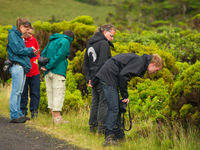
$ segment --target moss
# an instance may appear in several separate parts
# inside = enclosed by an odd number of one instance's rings
[[[191,110],[193,106],[190,104],[184,104],[180,110],[179,113],[180,111],[180,116],[183,117],[187,115],[189,113],[190,113]]]

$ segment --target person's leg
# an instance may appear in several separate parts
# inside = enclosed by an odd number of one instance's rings
[[[29,79],[27,76],[25,83],[23,92],[21,96],[20,108],[22,112],[26,117],[27,114],[27,110],[28,96],[28,79]]]
[[[93,86],[92,91],[92,99],[90,111],[89,123],[90,131],[91,132],[95,133],[96,132],[97,124],[98,124],[97,121],[97,116],[98,106],[99,100],[98,102],[99,97],[98,99],[98,94],[95,86],[94,88]]]
[[[40,96],[40,76],[38,73],[38,75],[30,77],[30,105],[31,117],[33,118],[37,116],[38,111],[37,111],[39,106]]]
[[[65,92],[65,81],[66,81],[65,77],[61,75],[53,74],[53,106],[52,111],[54,122],[54,123],[58,124],[60,123],[64,123],[66,122],[67,124],[67,121],[63,121],[63,120],[60,113],[62,111],[62,107],[64,102]]]
[[[105,98],[104,93],[102,86],[102,85],[100,82],[97,86],[98,100],[99,98],[98,109],[97,119],[98,123],[98,132],[99,134],[104,133],[105,133],[105,125],[107,110],[107,102]]]
[[[53,83],[52,74],[50,71],[45,77],[46,91],[47,93],[48,107],[50,110],[52,114],[53,102]]]
[[[10,68],[10,72],[12,77],[12,87],[10,99],[9,105],[10,107],[10,114],[11,120],[19,118],[23,116],[23,115],[20,110],[20,108],[21,94],[22,94],[25,81],[26,78],[25,77],[24,70],[22,66],[18,65],[14,65]]]
[[[112,87],[107,85],[108,84],[103,83],[103,87],[105,96],[107,103],[108,109],[106,117],[106,127],[105,136],[105,140],[104,144],[105,146],[111,144],[116,144],[115,142],[116,138],[115,135],[116,129],[118,125],[119,115],[119,102],[118,97],[119,97],[117,89],[116,89]]]

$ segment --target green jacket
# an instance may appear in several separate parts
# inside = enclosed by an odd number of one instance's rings
[[[50,71],[53,73],[57,74],[62,75],[66,78],[66,72],[68,64],[68,62],[67,58],[70,54],[70,43],[71,43],[73,39],[70,37],[66,35],[57,33],[56,34],[52,34],[49,39],[51,41],[47,45],[43,50],[41,54],[41,56],[46,57],[50,59],[49,63],[47,63],[44,67],[48,70],[43,74],[45,75]]]

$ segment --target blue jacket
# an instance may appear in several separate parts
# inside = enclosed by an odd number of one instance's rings
[[[15,26],[13,26],[13,27],[10,31],[9,29],[8,39],[7,50],[8,54],[8,58],[10,61],[19,63],[22,67],[23,66],[25,73],[28,73],[30,71],[31,67],[31,65],[30,58],[35,56],[32,48],[26,48],[25,45],[24,40],[21,38],[22,34],[22,33],[17,30]]]
[[[41,56],[42,56],[46,57],[50,59],[49,63],[48,63],[44,66],[47,70],[44,75],[45,75],[50,71],[53,73],[57,74],[62,75],[65,77],[66,77],[66,72],[68,64],[67,58],[70,54],[70,43],[71,43],[73,39],[70,37],[64,34],[55,33],[57,34],[52,34],[50,37],[50,41],[48,45],[44,48],[41,54]]]

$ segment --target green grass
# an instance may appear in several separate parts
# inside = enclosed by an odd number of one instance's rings
[[[169,125],[165,125],[158,127],[150,121],[138,121],[135,117],[133,124],[133,129],[126,133],[126,142],[122,142],[122,146],[117,147],[108,147],[104,148],[102,145],[105,138],[101,135],[95,134],[90,134],[89,131],[88,124],[89,112],[85,110],[82,110],[78,112],[72,112],[63,115],[64,119],[71,121],[69,124],[58,125],[54,125],[50,114],[43,113],[39,113],[39,116],[35,120],[27,121],[26,124],[28,126],[47,133],[57,138],[65,140],[70,143],[78,146],[83,148],[87,148],[97,150],[102,150],[100,149],[109,150],[167,150],[171,149],[172,150],[200,150],[200,130],[193,126],[188,127],[187,132],[182,126],[182,125],[177,122],[173,122],[173,128]],[[5,87],[0,87],[0,114],[6,117],[9,117],[9,106],[10,86]]]
[[[92,16],[95,21],[95,24],[99,25],[105,23],[105,20],[108,13],[112,11],[113,8],[109,6],[96,6],[90,5],[83,3],[78,2],[74,0],[16,0],[0,0],[0,25],[6,25],[15,24],[16,19],[18,16],[21,17],[26,17],[30,19],[33,22],[40,20],[42,21],[46,21],[50,20],[54,15],[57,21],[58,20],[66,20],[68,21],[74,19],[75,17],[85,15]]]

